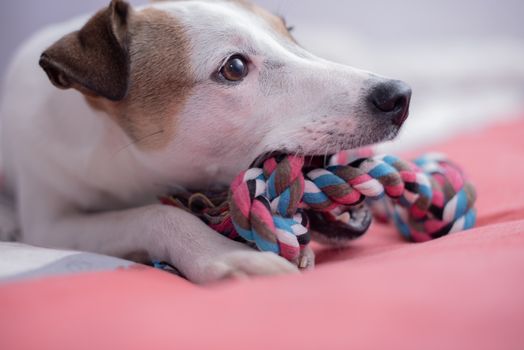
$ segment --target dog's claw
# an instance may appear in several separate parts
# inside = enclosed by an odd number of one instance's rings
[[[311,270],[314,268],[315,264],[315,254],[311,248],[312,247],[306,246],[308,247],[303,248],[297,262],[297,265],[300,270]]]

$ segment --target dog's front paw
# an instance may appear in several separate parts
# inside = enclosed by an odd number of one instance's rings
[[[230,252],[216,258],[216,260],[206,263],[199,276],[194,276],[196,282],[203,283],[209,283],[227,279],[244,279],[256,276],[264,276],[288,274],[294,274],[299,272],[299,269],[293,264],[281,257],[271,252],[262,252],[250,250]]]

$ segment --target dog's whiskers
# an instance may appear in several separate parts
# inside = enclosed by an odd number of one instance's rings
[[[325,146],[324,157],[323,163],[325,164],[327,161],[328,154],[329,150],[329,142],[326,142]]]

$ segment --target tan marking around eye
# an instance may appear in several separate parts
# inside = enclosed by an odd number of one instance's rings
[[[92,107],[106,111],[127,134],[139,149],[146,150],[158,150],[166,146],[173,138],[176,131],[177,122],[176,117],[182,108],[194,84],[193,80],[189,74],[189,44],[181,24],[177,22],[175,18],[160,10],[149,8],[142,11],[134,13],[129,26],[129,35],[130,41],[129,50],[131,66],[129,92],[124,100],[114,103],[98,98],[86,97],[88,102]]]

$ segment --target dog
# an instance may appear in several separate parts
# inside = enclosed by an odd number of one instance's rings
[[[308,52],[295,40],[283,19],[252,3],[242,0],[223,0],[157,1],[136,9],[122,0],[114,0],[91,18],[81,18],[47,28],[33,36],[17,53],[8,71],[1,108],[4,191],[15,199],[21,242],[38,246],[80,250],[127,258],[167,261],[194,283],[208,283],[231,278],[297,273],[297,266],[272,253],[258,252],[245,245],[220,236],[186,211],[158,204],[157,197],[176,188],[201,189],[217,184],[227,184],[261,155],[277,152],[306,155],[323,155],[391,139],[397,134],[408,115],[411,91],[407,84],[319,58]],[[309,267],[315,263],[312,252],[307,255]]]

